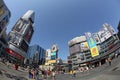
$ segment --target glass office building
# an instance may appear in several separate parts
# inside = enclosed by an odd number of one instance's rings
[[[18,20],[15,25],[14,25],[12,29],[8,35],[8,40],[7,38],[8,42],[8,48],[7,46],[6,51],[8,54],[9,58],[11,58],[11,60],[16,61],[18,61],[22,63],[27,57],[27,53],[31,39],[34,32],[34,22],[35,12],[31,10],[29,10],[19,19]]]
[[[45,60],[46,50],[38,45],[32,45],[31,47],[30,45],[27,55],[28,53],[27,57],[28,56],[30,63],[31,64],[36,64],[41,65],[45,64]]]

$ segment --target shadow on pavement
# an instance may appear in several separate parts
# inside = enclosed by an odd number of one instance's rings
[[[12,79],[17,80],[29,80],[27,79],[26,78],[13,75],[6,73],[5,72],[5,76]]]

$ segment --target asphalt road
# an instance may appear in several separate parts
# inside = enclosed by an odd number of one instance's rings
[[[74,78],[73,79],[72,75],[66,74],[60,74],[56,76],[56,80],[120,80],[120,55],[119,57],[114,59],[113,61],[112,59],[112,64],[110,67],[109,64],[105,64],[100,67],[95,68],[91,70],[84,72],[80,73],[82,72],[77,73],[76,77]],[[4,64],[0,62],[0,80],[29,80],[28,77],[28,72],[25,71],[15,70],[13,68],[9,68]],[[45,80],[52,80],[51,77],[47,79]]]

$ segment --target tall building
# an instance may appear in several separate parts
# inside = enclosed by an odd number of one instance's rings
[[[117,28],[118,29],[118,33],[117,33],[120,40],[120,20]]]
[[[3,0],[0,0],[0,56],[5,55],[5,49],[7,45],[7,43],[6,36],[7,38],[6,29],[8,24],[10,20],[11,15],[10,11],[6,5]]]
[[[47,49],[46,52],[46,60],[45,64],[46,66],[50,66],[54,67],[59,61],[58,56],[58,49],[59,51],[58,46],[59,45],[55,44],[51,46],[53,47],[51,49]]]
[[[27,59],[27,53],[29,46],[34,30],[34,22],[35,12],[31,10],[28,10],[16,23],[13,27],[9,34],[8,35],[8,49],[7,47],[6,52],[8,53],[9,59],[10,57],[13,61],[22,62],[23,62],[26,57]]]
[[[46,64],[50,59],[51,61],[51,49],[47,49],[46,52]]]
[[[72,64],[72,68],[76,68],[81,70],[87,68],[87,67],[89,68],[98,66],[104,63],[105,63],[106,59],[109,57],[114,58],[115,54],[118,54],[120,51],[120,40],[119,40],[117,35],[116,34],[116,33],[112,27],[112,26],[106,23],[104,25],[103,23],[103,28],[99,31],[95,33],[92,34],[88,32],[89,33],[85,33],[85,36],[83,36],[77,37],[73,39],[68,42],[70,52],[70,56],[68,57],[69,59],[67,60],[71,62],[68,63]]]
[[[6,5],[3,0],[0,0],[0,38],[2,35],[2,33],[3,35],[6,30],[6,26],[8,25],[11,15],[10,11]]]
[[[28,51],[28,55],[30,63],[30,64],[34,64],[41,65],[45,64],[45,58],[46,50],[38,45],[32,45],[34,46],[30,46]]]
[[[76,37],[71,40],[68,42],[70,54],[69,58],[70,58],[69,60],[71,65],[71,63],[72,61],[72,67],[75,68],[79,68],[77,67],[85,65],[87,64],[83,64],[88,60],[91,59],[90,49],[89,48],[87,40],[85,36],[79,36],[81,37]],[[71,61],[70,60],[71,58]]]

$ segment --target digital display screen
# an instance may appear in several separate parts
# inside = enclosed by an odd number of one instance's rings
[[[23,39],[20,46],[20,47],[23,51],[27,52],[29,47],[29,46]]]
[[[19,20],[18,20],[12,30],[14,31],[14,30],[21,33],[22,34],[24,34],[25,31],[28,25],[27,26],[28,22],[22,19],[21,19]]]
[[[51,53],[51,60],[54,60],[58,57],[56,55],[58,54],[56,52],[52,52],[54,53]]]
[[[80,52],[80,44],[76,44],[70,47],[70,54],[73,54],[77,52]]]
[[[26,32],[25,36],[24,37],[25,40],[29,43],[32,37],[34,31],[32,27],[33,26],[29,26],[29,28]]]

